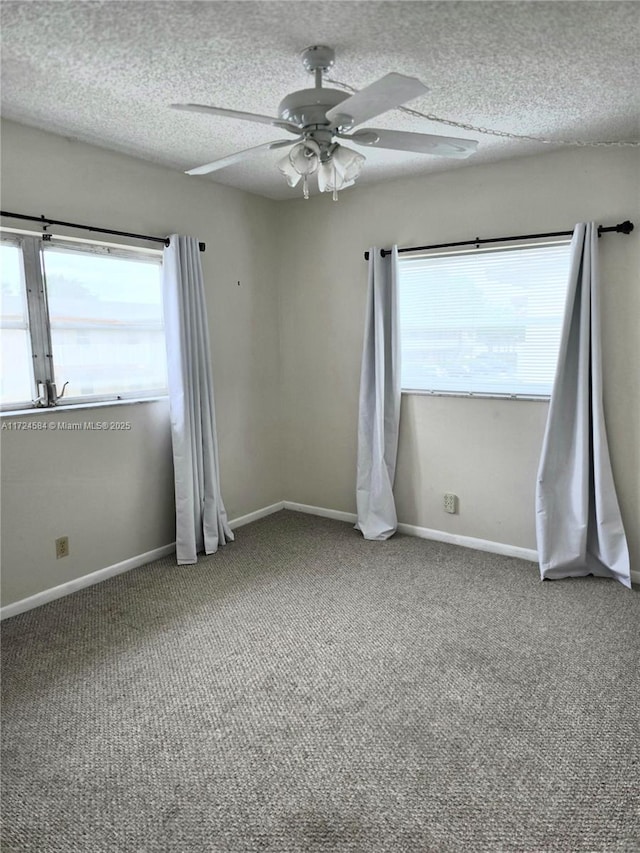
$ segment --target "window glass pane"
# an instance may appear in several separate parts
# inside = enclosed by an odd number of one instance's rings
[[[1,339],[0,352],[1,362],[0,403],[4,404],[28,402],[35,397],[31,352],[21,249],[17,246],[2,242],[0,246],[0,264],[1,286],[0,311],[0,331]]]
[[[551,393],[560,340],[569,269],[569,244],[404,259],[400,260],[399,294],[402,355],[402,387],[407,390],[545,396]]]
[[[86,396],[158,392],[165,393],[167,384],[161,285],[161,266],[155,259],[125,258],[111,255],[56,248],[44,250],[44,265],[51,329],[54,369],[58,391],[68,382],[65,396],[70,398]]]

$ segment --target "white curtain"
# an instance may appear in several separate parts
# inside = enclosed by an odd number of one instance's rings
[[[596,225],[580,223],[573,233],[570,277],[558,364],[553,388],[538,475],[536,495],[536,528],[541,577],[551,579],[592,575],[615,578],[627,587],[631,587],[629,554],[613,480],[603,411],[600,319],[600,278],[598,266],[598,238]]]
[[[359,402],[357,477],[356,495],[357,503],[357,527],[366,539],[383,540],[393,535],[398,527],[393,491],[397,454],[401,394],[400,377],[400,346],[398,324],[397,296],[398,258],[396,245],[383,259],[378,248],[371,248],[369,253],[368,292]]]
[[[196,563],[198,552],[214,553],[219,546],[234,538],[228,524],[220,490],[218,456],[209,338],[202,269],[198,242],[194,238],[172,235],[169,246],[164,250],[163,271],[164,307],[176,504],[176,550],[178,564]]]

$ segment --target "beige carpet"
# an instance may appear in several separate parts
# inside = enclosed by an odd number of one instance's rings
[[[365,542],[348,524],[283,511],[239,530],[236,541],[196,566],[177,567],[167,558],[6,621],[3,625],[3,850],[24,853],[227,853],[352,851],[360,853],[640,851],[640,596],[611,581],[592,578],[541,583],[534,564],[398,535],[386,543]]]

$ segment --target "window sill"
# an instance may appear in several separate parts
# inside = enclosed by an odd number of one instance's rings
[[[401,394],[407,396],[449,397],[457,398],[474,399],[509,400],[541,402],[549,402],[551,396],[545,395],[523,395],[487,392],[457,392],[420,390],[402,389]]]
[[[0,412],[0,418],[60,413],[72,412],[82,410],[108,408],[124,406],[135,404],[148,403],[168,400],[167,394],[162,396],[148,397],[114,400],[96,401],[49,407],[33,407],[25,409],[5,410]]]

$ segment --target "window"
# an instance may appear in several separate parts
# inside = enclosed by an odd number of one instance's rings
[[[6,237],[0,242],[2,364],[0,399],[3,409],[27,408],[36,405],[52,405],[54,390],[59,394],[64,390],[64,404],[155,396],[167,394],[167,382],[161,280],[161,258],[158,252],[119,249],[60,241],[47,243],[35,236]]]
[[[407,257],[399,259],[399,303],[403,390],[500,396],[546,397],[550,395],[557,361],[569,272],[569,242]]]
[[[31,369],[30,334],[21,252],[19,246],[2,243],[0,247],[1,291],[0,314],[2,373],[2,400],[30,400],[35,394],[34,376]]]

